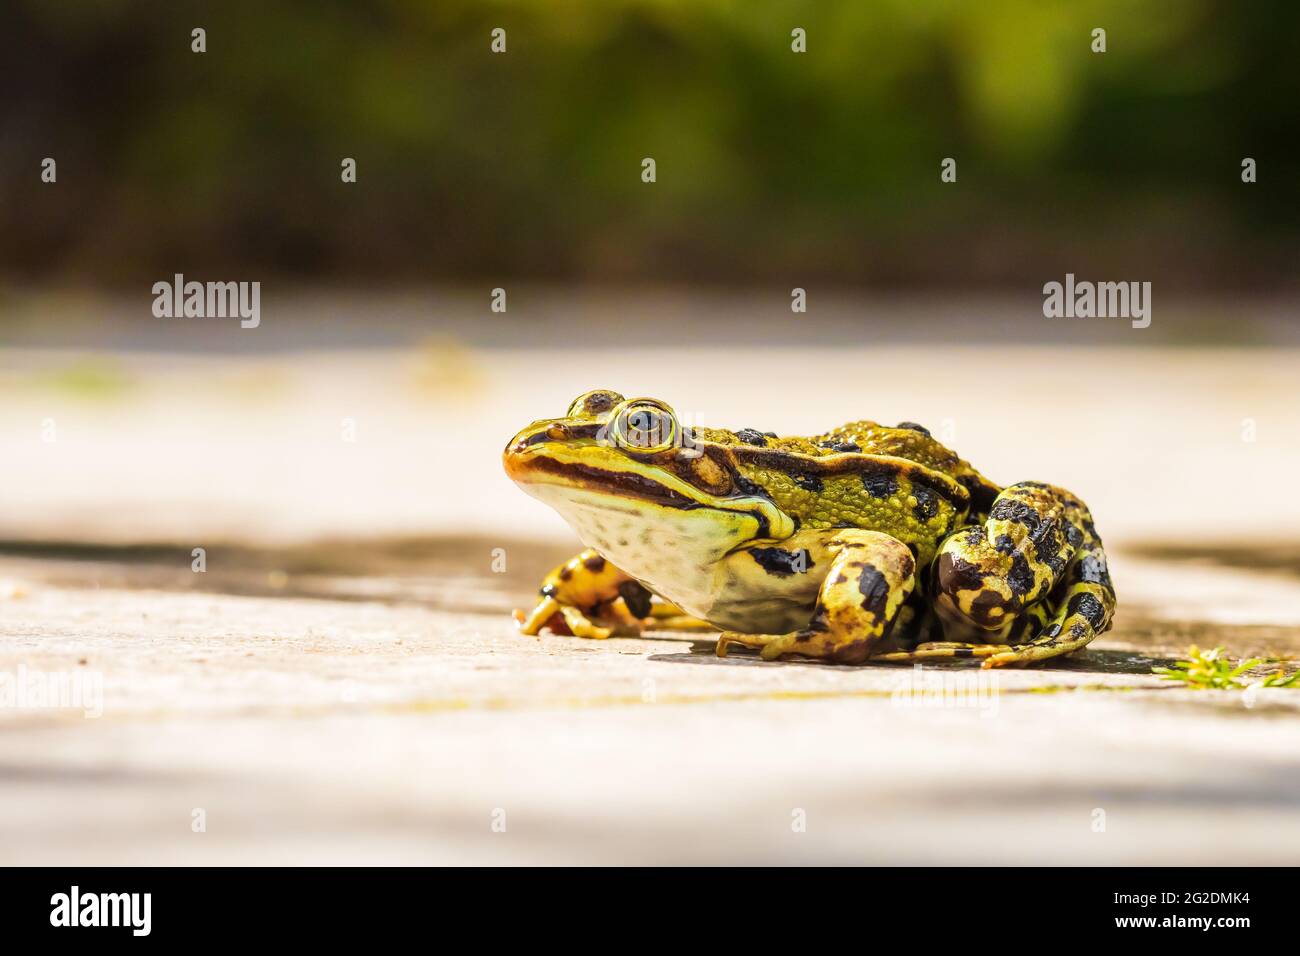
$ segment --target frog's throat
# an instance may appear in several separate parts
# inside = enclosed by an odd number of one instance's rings
[[[715,497],[662,469],[625,456],[610,464],[606,456],[585,455],[583,451],[594,446],[578,446],[573,449],[550,447],[511,452],[505,459],[507,474],[527,492],[563,512],[562,498],[546,492],[548,488],[586,491],[585,500],[592,502],[608,497],[610,509],[618,509],[618,502],[640,502],[655,508],[684,512],[702,509],[730,513],[732,518],[750,517],[754,520],[753,539],[784,540],[797,531],[795,520],[763,496]]]

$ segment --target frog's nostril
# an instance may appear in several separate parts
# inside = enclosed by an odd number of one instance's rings
[[[550,440],[555,440],[554,427],[538,431],[518,439],[512,443],[511,448],[512,452],[522,452],[532,446],[540,444]]]

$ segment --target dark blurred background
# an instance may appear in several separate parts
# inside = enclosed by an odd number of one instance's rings
[[[996,288],[1077,274],[1174,282],[1180,290],[1294,291],[1300,234],[1300,164],[1295,145],[1300,99],[1300,4],[1230,0],[747,2],[724,0],[446,0],[86,3],[9,0],[0,9],[0,278],[18,283],[138,288],[177,271],[222,278],[279,276],[367,285],[509,278],[544,281],[750,283],[770,280],[882,288]],[[58,188],[40,183],[41,159],[58,159]],[[940,183],[942,158],[957,158],[958,183]],[[508,53],[489,52],[492,28],[507,29]],[[358,183],[340,182],[342,158],[358,160]],[[191,53],[190,29],[207,29],[207,53]],[[1108,53],[1090,52],[1092,28],[1106,28]],[[792,28],[807,30],[808,53],[790,52]],[[1258,160],[1258,183],[1242,184],[1240,162]],[[658,182],[642,184],[640,161],[656,158]]]

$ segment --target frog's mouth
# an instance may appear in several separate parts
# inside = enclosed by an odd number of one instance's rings
[[[555,508],[568,518],[566,505],[581,499],[584,508],[599,508],[626,513],[630,511],[723,512],[729,526],[742,516],[754,519],[750,538],[781,539],[795,533],[794,521],[769,499],[756,496],[715,497],[650,462],[644,462],[627,455],[611,454],[608,448],[593,441],[561,442],[538,441],[531,430],[520,435],[508,445],[504,455],[505,471],[524,491]],[[707,513],[695,516],[707,521]]]

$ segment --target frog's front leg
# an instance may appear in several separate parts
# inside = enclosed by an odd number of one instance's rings
[[[641,619],[650,614],[650,593],[634,579],[616,567],[593,549],[587,549],[552,570],[545,578],[539,592],[541,600],[529,614],[516,610],[514,615],[524,635],[537,635],[546,626],[555,631],[593,639],[604,639],[614,635],[638,635],[641,631]]]
[[[915,584],[915,561],[907,545],[888,535],[868,530],[844,529],[826,544],[835,554],[820,590],[811,621],[805,629],[787,634],[743,634],[727,631],[718,638],[717,655],[725,657],[731,644],[760,648],[763,659],[774,660],[789,654],[828,659],[843,663],[861,663],[892,630],[906,599]]]
[[[688,616],[675,605],[664,603],[652,603],[651,592],[629,575],[619,569],[593,549],[588,549],[552,570],[545,578],[539,592],[541,600],[529,614],[516,610],[514,615],[524,635],[537,635],[545,626],[556,632],[594,639],[603,639],[613,636],[637,636],[646,628],[681,630],[713,629],[709,625]]]

